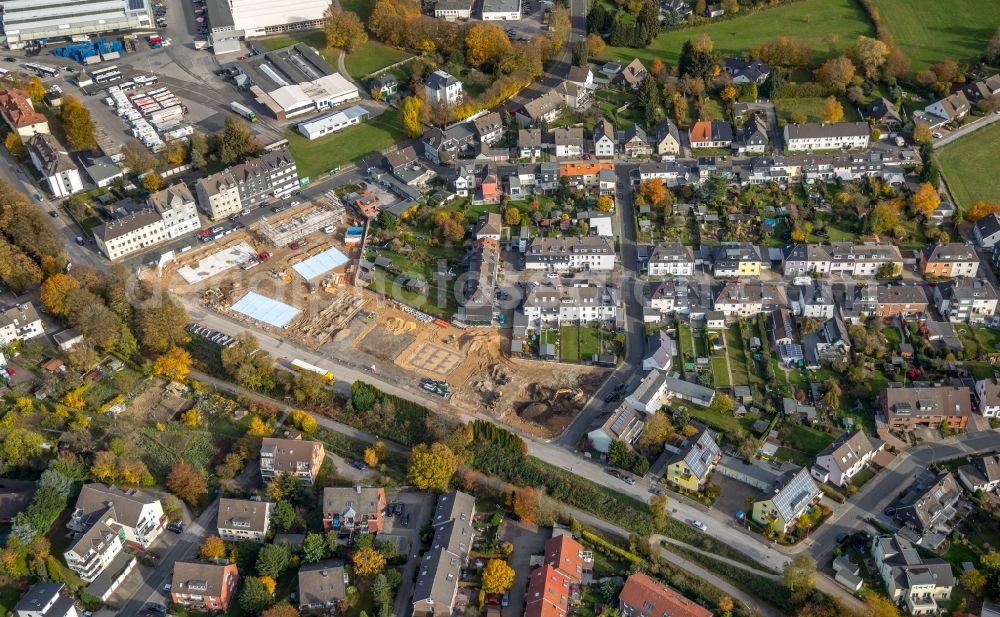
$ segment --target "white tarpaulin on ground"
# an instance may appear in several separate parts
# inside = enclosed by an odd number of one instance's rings
[[[293,265],[292,268],[300,275],[308,281],[316,278],[348,262],[348,258],[343,253],[336,248],[329,249]]]
[[[232,309],[253,319],[282,329],[300,313],[299,309],[251,291],[232,305]]]
[[[240,266],[256,258],[256,252],[247,242],[241,242],[237,244],[205,256],[192,266],[186,265],[178,268],[178,273],[188,284],[193,285],[234,267]]]

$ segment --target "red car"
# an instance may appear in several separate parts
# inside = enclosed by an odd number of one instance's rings
[[[16,372],[14,368],[8,367],[7,366],[6,371],[10,377],[14,377],[16,376]]]

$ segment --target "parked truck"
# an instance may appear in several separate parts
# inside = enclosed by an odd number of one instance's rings
[[[322,378],[325,383],[332,384],[334,380],[334,374],[330,371],[316,366],[299,359],[294,359],[291,364],[292,369],[299,372],[309,372],[317,374]]]
[[[240,103],[233,100],[230,105],[232,111],[240,115],[249,121],[253,123],[256,119],[256,113],[252,110]]]

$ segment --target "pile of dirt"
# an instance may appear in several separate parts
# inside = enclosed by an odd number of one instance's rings
[[[399,335],[408,333],[414,331],[416,328],[416,324],[412,321],[408,321],[395,317],[390,317],[385,321],[384,326],[387,331],[394,335]]]
[[[523,405],[517,413],[523,418],[533,422],[543,423],[550,414],[552,410],[550,405],[540,402],[534,402]]]

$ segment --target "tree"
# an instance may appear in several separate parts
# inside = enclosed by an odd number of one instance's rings
[[[694,39],[690,39],[684,43],[678,61],[678,72],[682,75],[689,75],[699,77],[705,77],[710,75],[716,63],[716,55],[714,51],[714,43],[708,33],[702,33]],[[611,45],[615,45],[613,40]]]
[[[138,174],[144,173],[148,171],[158,164],[156,157],[152,155],[146,147],[137,141],[129,139],[122,146],[120,151],[122,155],[122,164],[127,171]]]
[[[261,548],[256,561],[256,569],[259,575],[278,579],[288,567],[291,556],[291,552],[287,543],[279,544],[264,544]]]
[[[938,82],[949,86],[959,77],[959,66],[954,60],[946,59],[931,66],[930,69],[934,74]]]
[[[225,165],[231,165],[242,161],[259,153],[262,149],[257,139],[251,132],[246,122],[242,118],[229,114],[225,119],[223,131],[219,139],[219,154],[220,162]]]
[[[574,66],[582,67],[587,66],[589,54],[589,47],[587,42],[584,38],[574,43],[572,49],[572,61]]]
[[[296,515],[294,508],[288,501],[278,501],[275,505],[271,519],[273,527],[283,531],[287,531],[295,521]]]
[[[986,53],[986,60],[989,62],[994,64],[1000,61],[1000,27],[998,27],[987,46]]]
[[[377,574],[383,570],[385,566],[385,558],[379,551],[372,547],[364,547],[354,552],[352,559],[355,574],[359,576],[372,576]]]
[[[814,588],[816,572],[816,561],[806,553],[799,553],[783,566],[783,582],[791,593],[793,603],[798,604],[802,602]]]
[[[893,229],[898,225],[900,208],[897,200],[883,200],[878,202],[869,214],[868,221],[868,226],[874,234],[881,234]]]
[[[965,588],[976,597],[982,597],[987,582],[985,575],[976,569],[965,570],[960,576],[959,580],[961,584]]]
[[[887,59],[889,54],[889,48],[883,41],[865,36],[859,36],[851,52],[855,62],[867,79],[872,79],[876,77],[880,69]]]
[[[172,347],[177,346],[185,341],[188,337],[185,327],[189,320],[188,314],[182,305],[165,293],[154,300],[147,301],[148,306],[139,310],[136,314],[136,329],[138,333],[140,342],[145,349],[154,353],[165,353]]]
[[[754,49],[751,54],[755,58],[759,58],[772,65],[788,67],[800,67],[808,65],[811,55],[811,49],[805,41],[794,37],[781,36],[768,41]]]
[[[606,47],[606,44],[601,36],[593,33],[587,36],[586,40],[588,47],[589,53],[592,57],[601,54]],[[596,3],[594,7],[598,6]]]
[[[199,554],[202,559],[218,559],[223,558],[226,554],[226,548],[224,543],[220,537],[216,535],[211,535],[203,542],[199,550]]]
[[[514,226],[519,224],[522,218],[521,213],[516,207],[508,206],[504,211],[504,222],[508,225]]]
[[[668,497],[665,495],[654,495],[650,497],[649,502],[650,511],[652,512],[654,524],[656,528],[662,528],[667,523],[667,515],[666,510],[668,502]]]
[[[191,358],[190,353],[183,349],[175,346],[170,349],[167,353],[160,356],[154,361],[153,368],[154,374],[161,375],[172,381],[176,381],[180,382],[185,380],[190,370]]]
[[[408,137],[414,138],[420,136],[423,131],[420,119],[421,109],[421,103],[419,99],[415,97],[408,97],[402,101],[402,126]]]
[[[151,192],[157,192],[165,186],[165,181],[157,172],[148,172],[143,178],[142,184],[144,189]]]
[[[664,202],[668,196],[668,192],[661,178],[651,178],[640,182],[639,192],[646,202],[652,206],[658,206]]]
[[[526,524],[533,524],[537,522],[538,494],[534,488],[530,487],[522,487],[514,490],[513,501],[513,509],[515,514]]]
[[[825,122],[835,123],[844,117],[844,111],[842,106],[835,96],[830,96],[825,100],[824,105],[823,118]]]
[[[273,594],[259,577],[248,577],[244,581],[239,600],[240,607],[247,613],[252,614],[258,614],[271,605],[274,601]]]
[[[262,614],[262,617],[300,617],[300,612],[294,607],[287,603],[281,603],[265,610]]]
[[[334,5],[330,5],[324,13],[324,29],[327,47],[344,49],[348,53],[355,51],[368,41],[368,36],[363,24],[357,14],[352,11],[345,11],[337,9]]]
[[[408,474],[410,480],[419,490],[429,490],[446,491],[451,480],[457,468],[457,461],[453,452],[444,443],[436,442],[429,446],[425,444],[419,444],[412,449]]]
[[[899,617],[899,610],[897,605],[887,597],[881,594],[873,593],[866,598],[865,603],[868,609],[868,617]]]
[[[513,51],[510,41],[503,29],[492,23],[477,22],[468,29],[465,39],[466,60],[469,65],[477,68],[487,64],[496,67],[505,58],[511,55]]]
[[[837,379],[831,378],[825,381],[823,385],[823,402],[831,409],[839,409],[841,401],[842,391]]]
[[[202,420],[199,412],[195,407],[186,411],[181,414],[181,422],[186,426],[195,427],[200,425]]]
[[[964,218],[970,222],[975,222],[991,214],[996,214],[1000,215],[1000,204],[990,204],[982,200],[976,200],[970,207],[964,216]]]
[[[167,486],[172,492],[183,500],[192,505],[196,504],[201,497],[208,492],[207,484],[202,472],[186,461],[181,459],[170,471],[167,478]]]
[[[931,127],[925,122],[917,121],[914,126],[912,134],[913,141],[917,143],[928,143],[933,139]]]
[[[308,532],[305,537],[302,544],[303,556],[303,561],[307,563],[314,563],[320,561],[326,557],[327,547],[326,541],[322,534],[313,532]]]
[[[25,90],[31,99],[34,105],[37,106],[41,104],[46,92],[45,87],[42,81],[38,76],[32,77]]]
[[[721,90],[720,95],[721,100],[728,102],[735,100],[737,96],[737,89],[733,86],[726,86]]]
[[[717,607],[721,617],[731,617],[734,606],[732,598],[728,595],[724,595],[718,600]]]
[[[65,95],[61,107],[61,116],[66,140],[70,147],[76,150],[92,150],[96,148],[95,127],[89,111],[77,98],[71,95]]]
[[[815,71],[815,77],[819,83],[832,90],[842,93],[853,80],[855,73],[855,69],[854,65],[848,57],[841,55],[826,62]]]
[[[612,198],[608,195],[602,195],[597,198],[596,207],[599,211],[604,212],[611,212],[614,208],[614,203]]]
[[[7,432],[0,447],[4,460],[9,466],[16,467],[27,463],[29,459],[42,453],[42,446],[45,440],[41,435],[23,428],[13,428]]]
[[[63,317],[67,315],[68,308],[66,305],[66,299],[70,291],[80,288],[79,282],[74,278],[66,274],[57,273],[47,278],[40,288],[40,297],[42,305],[46,312],[56,316]]]
[[[187,149],[184,142],[181,140],[176,140],[168,143],[164,154],[165,162],[171,165],[178,165],[184,162],[187,155]]]
[[[18,133],[13,131],[8,133],[5,139],[5,146],[12,156],[16,159],[23,159],[28,156],[26,147],[24,146],[23,142]]]
[[[513,584],[515,576],[515,572],[505,561],[498,559],[490,559],[484,568],[482,574],[482,588],[485,593],[499,595],[506,593]]]
[[[789,122],[793,124],[805,124],[808,120],[808,118],[803,111],[796,110],[789,114]]]
[[[935,187],[927,182],[920,184],[917,190],[911,195],[911,206],[915,212],[924,216],[929,217],[940,203],[941,199],[939,194]]]
[[[637,448],[648,455],[658,455],[663,449],[665,443],[674,436],[675,432],[673,423],[665,412],[659,411],[651,415],[647,416],[646,424],[641,433],[636,445]]]

